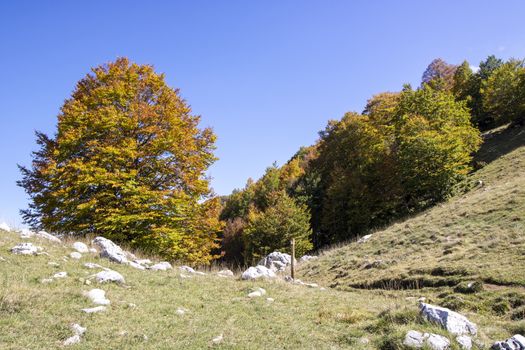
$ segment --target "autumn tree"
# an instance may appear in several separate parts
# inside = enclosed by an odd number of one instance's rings
[[[432,61],[426,69],[422,77],[422,85],[426,84],[430,86],[435,89],[441,90],[445,90],[449,91],[452,89],[454,82],[454,74],[457,68],[455,65],[449,64],[440,58],[437,58]]]
[[[199,129],[199,117],[191,114],[191,109],[175,90],[167,86],[163,76],[155,73],[152,66],[133,64],[124,57],[95,69],[78,82],[70,98],[66,100],[59,115],[56,134],[52,137],[37,132],[37,142],[41,149],[34,153],[32,168],[21,167],[22,179],[19,183],[30,196],[29,209],[22,211],[23,219],[32,227],[63,234],[84,235],[101,235],[119,242],[128,242],[133,246],[152,251],[172,259],[184,259],[198,263],[208,263],[212,258],[210,251],[217,246],[216,239],[219,226],[218,217],[219,201],[210,197],[210,191],[205,172],[215,159],[213,153],[215,137],[211,129]]]

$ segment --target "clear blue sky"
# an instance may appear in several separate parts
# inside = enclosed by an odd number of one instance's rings
[[[36,149],[34,129],[54,134],[58,110],[79,79],[95,66],[125,55],[135,62],[153,64],[158,72],[164,72],[170,86],[178,87],[197,115],[202,115],[202,126],[212,126],[218,136],[216,155],[221,159],[210,169],[212,185],[218,194],[227,194],[234,188],[243,187],[248,177],[257,178],[275,161],[282,165],[300,146],[312,144],[329,119],[340,118],[347,110],[361,111],[368,97],[377,92],[399,90],[404,82],[417,85],[425,68],[432,59],[440,57],[451,63],[459,63],[465,58],[474,65],[491,53],[503,58],[525,57],[525,1],[310,1],[302,0],[226,1],[16,1],[1,1],[0,8],[0,99],[0,117],[3,131],[0,138],[0,220],[13,224],[21,223],[17,211],[27,205],[26,194],[14,184],[20,176],[16,164],[30,165],[30,152]]]

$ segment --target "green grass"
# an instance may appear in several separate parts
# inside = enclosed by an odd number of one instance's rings
[[[517,333],[525,334],[525,178],[525,150],[522,131],[500,129],[494,136],[477,157],[487,165],[456,187],[457,196],[423,213],[374,233],[368,242],[360,244],[354,242],[327,250],[317,259],[300,265],[298,273],[303,281],[319,283],[325,290],[290,284],[280,280],[249,282],[215,276],[218,267],[207,271],[208,275],[182,279],[177,268],[165,272],[141,271],[101,259],[94,254],[87,254],[79,261],[62,258],[72,252],[70,240],[59,245],[40,239],[28,240],[40,244],[50,256],[15,256],[8,249],[22,241],[16,233],[0,232],[0,286],[0,349],[60,349],[65,339],[71,336],[70,323],[78,323],[88,328],[83,338],[73,349],[309,349],[403,349],[402,340],[409,329],[441,334],[454,339],[441,329],[423,320],[418,313],[417,298],[426,297],[427,301],[460,311],[479,326],[477,341],[487,345]],[[94,262],[121,272],[127,280],[125,285],[86,283],[88,276],[98,271],[84,268],[84,262]],[[88,315],[79,310],[93,306],[81,293],[96,287],[104,289],[112,303],[106,312]],[[40,280],[65,270],[69,277],[43,285]],[[258,287],[266,288],[267,296],[250,300],[246,294]],[[483,287],[472,293],[465,285],[476,280]],[[222,343],[213,344],[212,339],[222,333]],[[189,311],[182,316],[175,313],[180,306]],[[59,262],[59,267],[50,266],[47,262]],[[266,297],[274,298],[275,302],[267,302]]]

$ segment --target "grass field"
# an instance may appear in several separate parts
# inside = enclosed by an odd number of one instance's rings
[[[457,187],[457,196],[421,214],[378,231],[365,243],[353,242],[324,251],[319,258],[299,266],[300,278],[307,282],[317,282],[327,290],[290,284],[281,280],[249,282],[217,276],[215,269],[204,270],[208,275],[184,278],[177,267],[167,271],[140,271],[128,266],[111,263],[94,253],[84,254],[81,260],[66,258],[73,251],[70,240],[59,244],[40,239],[23,239],[13,232],[0,231],[0,349],[61,349],[63,341],[72,335],[69,324],[76,323],[88,328],[80,343],[70,347],[77,349],[403,349],[402,340],[409,329],[441,334],[453,338],[441,329],[422,320],[418,313],[418,299],[423,296],[430,302],[459,311],[478,325],[477,349],[525,330],[525,148],[522,142],[525,138],[521,130],[502,130],[487,143],[493,150],[482,149],[478,159],[486,165]],[[89,276],[98,271],[82,267],[85,262],[94,262],[119,272],[127,279],[124,285],[87,283]],[[93,306],[82,293],[96,287],[104,289],[112,303],[106,312],[86,315],[81,309]],[[42,246],[48,255],[20,256],[9,253],[10,248],[23,241],[30,241]],[[40,281],[60,271],[68,272],[68,277],[44,285]],[[265,288],[267,295],[249,299],[246,294],[258,287]],[[464,286],[474,280],[482,289],[473,293]],[[188,311],[183,316],[177,313],[179,307]],[[211,340],[221,335],[222,341],[215,343]],[[497,146],[503,139],[508,148]],[[451,349],[460,349],[454,342]]]

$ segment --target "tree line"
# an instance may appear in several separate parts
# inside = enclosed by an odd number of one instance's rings
[[[208,264],[216,258],[240,265],[251,263],[274,250],[288,251],[290,238],[295,238],[297,255],[303,254],[326,245],[351,239],[373,228],[418,211],[444,199],[455,184],[471,171],[472,155],[481,145],[480,131],[507,123],[523,124],[525,120],[525,69],[522,61],[512,59],[505,62],[491,55],[474,70],[467,61],[457,66],[437,58],[424,71],[421,86],[415,89],[406,84],[399,92],[385,92],[372,96],[362,113],[348,112],[339,120],[330,120],[314,145],[302,148],[283,166],[272,165],[258,181],[249,180],[244,188],[220,198],[214,195],[205,172],[214,161],[215,136],[211,129],[199,127],[200,117],[193,115],[189,106],[150,65],[138,65],[124,58],[96,67],[78,82],[71,96],[61,108],[55,134],[51,136],[36,132],[38,149],[34,153],[31,167],[20,166],[22,177],[18,184],[29,194],[29,207],[21,211],[24,221],[31,227],[65,235],[100,235],[173,260],[183,260],[196,264]]]

